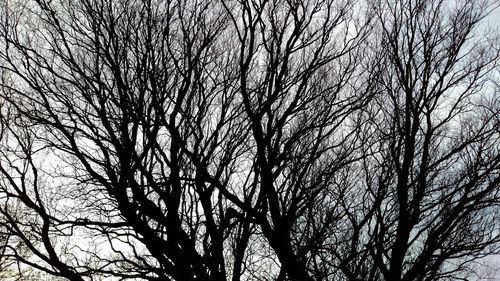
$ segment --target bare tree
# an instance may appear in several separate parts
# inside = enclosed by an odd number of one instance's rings
[[[358,165],[353,193],[363,199],[350,202],[344,209],[351,234],[346,241],[350,249],[339,255],[342,269],[351,280],[457,280],[466,277],[473,260],[498,251],[499,231],[499,205],[500,161],[499,108],[498,90],[491,85],[492,71],[498,67],[499,47],[498,38],[487,37],[485,30],[477,30],[478,23],[494,8],[485,2],[469,1],[458,2],[442,1],[373,1],[374,11],[377,22],[377,39],[373,40],[374,55],[380,59],[375,79],[377,96],[359,117],[360,129],[364,131],[362,157]]]
[[[104,278],[155,280],[429,280],[461,277],[468,262],[496,251],[499,244],[498,206],[499,202],[499,100],[488,80],[497,66],[499,48],[488,49],[486,44],[498,44],[498,39],[474,37],[476,26],[493,6],[475,1],[453,4],[446,1],[349,1],[327,0],[299,1],[204,1],[12,0],[3,7],[0,33],[1,107],[0,211],[4,219],[1,226],[31,254],[27,256],[13,250],[10,255],[21,263],[51,275],[73,280],[97,280]],[[21,206],[22,215],[13,213],[13,206]]]

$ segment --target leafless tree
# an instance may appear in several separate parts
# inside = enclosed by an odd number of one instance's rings
[[[461,277],[470,261],[496,251],[499,244],[498,206],[499,202],[499,100],[491,82],[498,60],[498,39],[478,36],[477,24],[494,7],[488,3],[436,1],[390,1],[288,0],[270,1],[34,0],[11,0],[2,7],[0,63],[1,74],[0,201],[1,225],[30,255],[11,248],[10,256],[25,266],[69,280],[131,279],[152,280],[429,280]]]
[[[498,252],[499,230],[500,137],[499,132],[500,101],[491,81],[498,66],[499,39],[486,35],[487,26],[478,31],[478,23],[494,8],[483,1],[373,1],[375,17],[377,21],[376,38],[372,40],[374,56],[379,59],[376,79],[376,98],[359,117],[360,130],[364,131],[362,157],[354,173],[352,193],[359,199],[350,199],[343,208],[347,219],[349,232],[344,253],[338,253],[342,270],[350,280],[466,280],[474,261],[488,254]]]

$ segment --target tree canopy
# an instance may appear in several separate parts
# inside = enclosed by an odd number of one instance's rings
[[[495,1],[407,0],[273,0],[165,0],[10,0],[1,5],[0,40],[0,269],[64,280],[303,280],[390,280],[469,280],[481,273],[478,265],[482,258],[500,251],[500,40],[497,31],[482,22],[498,5]]]

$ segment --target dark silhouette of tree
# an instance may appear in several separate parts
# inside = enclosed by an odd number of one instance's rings
[[[1,77],[0,194],[1,234],[18,241],[18,247],[9,247],[9,260],[47,274],[71,280],[131,279],[146,280],[428,280],[465,278],[473,261],[499,250],[500,132],[498,89],[494,87],[498,68],[499,39],[482,35],[477,25],[494,7],[491,3],[474,1],[342,1],[336,0],[278,1],[18,0],[2,5],[0,64]]]
[[[494,90],[489,82],[491,72],[498,67],[498,38],[492,40],[474,28],[492,7],[473,1],[451,3],[447,1],[375,1],[376,35],[379,39],[373,39],[374,55],[380,58],[378,74],[375,78],[378,92],[374,100],[358,118],[362,135],[362,159],[356,169],[352,193],[362,200],[351,200],[343,209],[350,234],[345,242],[351,246],[344,253],[338,254],[342,270],[350,280],[409,280],[466,279],[469,262],[488,254],[498,252],[499,226],[498,222],[500,145],[498,88]]]

